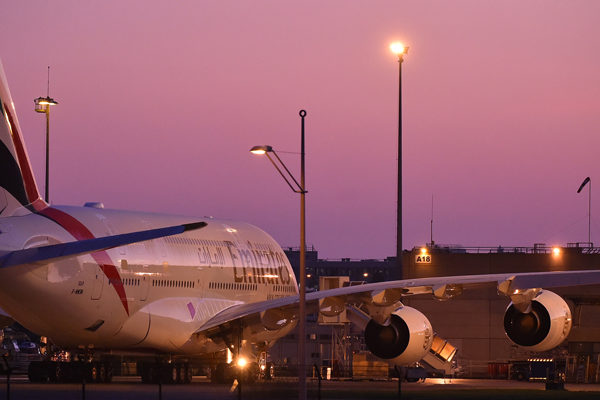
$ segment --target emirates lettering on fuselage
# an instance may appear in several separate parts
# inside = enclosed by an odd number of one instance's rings
[[[207,246],[198,247],[198,254],[199,260],[201,265],[216,266],[220,266],[225,265],[225,258],[222,249],[218,247],[213,247],[211,248]]]
[[[280,252],[273,251],[271,247],[267,245],[256,245],[248,241],[245,249],[230,241],[225,241],[231,260],[233,268],[234,281],[240,283],[248,283],[279,284],[285,285],[291,283],[291,278],[285,262],[285,255]]]

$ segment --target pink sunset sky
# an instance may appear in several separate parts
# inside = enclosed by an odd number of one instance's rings
[[[429,242],[432,194],[434,198],[434,240],[438,243],[472,246],[530,246],[538,242],[550,245],[588,241],[588,192],[575,193],[585,176],[591,176],[594,189],[600,185],[600,1],[496,1],[474,0],[438,1],[150,1],[42,1],[6,2],[0,10],[0,52],[39,186],[43,193],[45,117],[33,111],[33,98],[46,95],[46,70],[51,65],[50,95],[60,103],[51,113],[51,203],[81,205],[87,201],[100,201],[111,208],[221,217],[248,221],[268,231],[283,246],[298,246],[299,196],[291,191],[268,162],[247,152],[256,144],[271,144],[295,173],[299,172],[300,109],[307,109],[307,240],[326,258],[383,258],[395,254],[397,129],[397,62],[387,46],[398,39],[411,47],[403,65],[404,171],[404,248],[411,248]],[[592,241],[600,244],[600,213],[592,191]]]

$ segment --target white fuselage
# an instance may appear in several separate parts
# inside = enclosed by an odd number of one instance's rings
[[[44,215],[30,214],[19,217],[0,218],[0,249],[14,250],[201,221],[209,223],[202,229],[50,263],[28,265],[0,269],[0,307],[25,327],[41,335],[48,336],[59,345],[69,348],[144,349],[160,352],[194,354],[225,349],[224,341],[195,333],[213,316],[233,305],[296,295],[299,290],[292,269],[281,247],[266,233],[250,224],[211,219],[117,211],[90,207],[54,207]],[[295,324],[290,323],[277,330],[251,329],[246,337],[254,342],[267,342],[287,334]]]

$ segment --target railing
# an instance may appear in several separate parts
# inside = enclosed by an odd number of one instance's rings
[[[418,247],[413,247],[412,252],[420,252],[424,248],[430,253],[434,253],[477,254],[550,254],[556,251],[578,252],[584,254],[600,254],[600,247],[594,247],[593,243],[583,242],[576,242],[574,243],[567,243],[567,246],[548,246],[543,243],[537,243],[532,246],[478,246],[442,245],[436,244],[432,246]]]
[[[543,243],[538,243],[533,246],[464,246],[452,244],[428,244],[425,246],[417,246],[410,250],[405,250],[405,252],[417,253],[422,251],[424,247],[429,254],[443,253],[458,254],[552,254],[557,248],[560,251],[574,252],[584,254],[600,254],[600,247],[594,247],[593,243],[587,242],[576,242],[569,243],[565,246],[548,246]],[[349,263],[366,262],[388,262],[394,260],[396,257],[388,257],[384,259],[356,259],[350,258],[328,259],[323,259],[319,258],[318,261],[327,262],[345,262]],[[298,251],[298,248],[287,247],[284,251]],[[316,251],[313,245],[307,251]]]

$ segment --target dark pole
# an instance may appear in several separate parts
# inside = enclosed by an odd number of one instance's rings
[[[398,279],[403,279],[402,252],[402,203],[402,69],[403,55],[401,52],[398,56],[399,73],[398,84],[398,173],[397,196],[397,240],[396,246],[397,268],[397,273],[395,274]]]
[[[591,238],[591,195],[592,187],[591,189],[592,183],[590,178],[588,196],[588,246],[592,247]]]
[[[588,246],[592,247],[591,242],[591,178],[587,176],[581,184],[576,193],[580,193],[585,186],[589,183],[588,192]]]
[[[299,114],[301,118],[301,176],[299,184],[271,146],[255,146],[250,149],[251,153],[261,155],[266,154],[273,165],[288,185],[295,193],[299,193],[301,201],[300,206],[300,264],[298,273],[299,277],[298,344],[297,362],[299,387],[298,394],[300,400],[306,400],[307,396],[306,379],[306,353],[305,349],[306,333],[306,269],[305,264],[306,240],[305,195],[307,192],[305,178],[305,118],[308,113],[304,110],[300,110]],[[275,160],[269,156],[270,151],[274,154]],[[283,169],[276,164],[279,163]]]
[[[45,201],[49,204],[49,121],[50,105],[47,105],[46,112],[45,110],[46,118],[46,152],[45,181]]]
[[[307,113],[305,110],[301,110],[299,114],[301,118],[301,170],[300,193],[301,197],[300,214],[300,223],[301,227],[300,238],[300,264],[299,273],[300,277],[299,300],[299,324],[298,328],[299,340],[298,344],[299,376],[299,400],[307,400],[305,349],[306,331],[305,326],[306,314],[305,310],[306,292],[305,283],[306,279],[305,264],[305,252],[306,248],[305,231],[305,196],[306,192],[305,179],[305,127],[304,120]]]
[[[48,66],[47,73],[47,95],[46,99],[48,103],[46,106],[45,115],[46,113],[46,158],[45,179],[45,201],[49,204],[49,118],[51,103],[50,101],[51,99],[49,95],[50,66]]]

